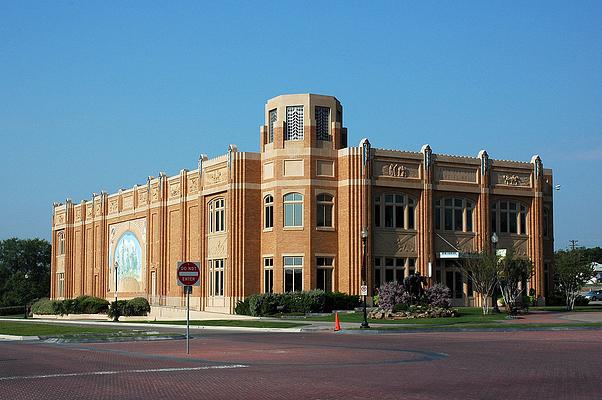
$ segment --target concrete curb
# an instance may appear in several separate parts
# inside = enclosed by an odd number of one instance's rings
[[[39,336],[26,336],[8,335],[0,334],[0,341],[35,341],[39,340]]]
[[[67,320],[45,319],[34,319],[29,323],[44,322],[56,324],[89,325],[108,327],[126,327],[149,328],[160,328],[181,329],[185,329],[186,325],[172,324],[135,323],[131,322],[117,322],[85,321]],[[190,325],[190,330],[214,330],[218,331],[222,330],[244,332],[284,332],[297,333],[302,332],[303,327],[287,328],[264,328],[242,327],[216,326],[212,326]],[[19,319],[2,319],[5,321],[24,322],[29,320]]]

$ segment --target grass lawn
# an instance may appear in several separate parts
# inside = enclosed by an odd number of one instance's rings
[[[259,320],[190,320],[190,326],[212,326],[235,327],[264,328],[289,328],[305,326],[305,323],[293,322],[265,321]],[[186,325],[186,320],[178,320],[176,321],[139,321],[141,322],[157,324],[165,324]],[[131,323],[135,321],[127,321]]]
[[[369,319],[368,323],[397,324],[424,325],[455,325],[481,323],[494,323],[497,321],[504,320],[506,315],[504,313],[496,314],[482,315],[482,309],[471,307],[458,308],[459,316],[455,317],[441,318],[391,320],[383,320]],[[339,318],[340,322],[362,323],[363,319],[363,313],[340,313]],[[317,321],[334,322],[334,315],[322,316],[308,317],[301,319],[304,321]],[[286,314],[283,318],[286,319]]]
[[[55,336],[81,334],[100,333],[115,333],[120,330],[110,328],[91,326],[78,326],[62,324],[32,323],[5,321],[0,320],[0,334],[23,336]]]

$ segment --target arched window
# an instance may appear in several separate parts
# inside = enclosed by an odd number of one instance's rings
[[[374,221],[375,227],[381,227],[383,224],[385,228],[408,229],[415,229],[415,207],[416,201],[412,198],[404,194],[385,194],[375,196],[374,201]],[[384,202],[384,208],[382,205]]]
[[[317,197],[317,227],[333,227],[333,215],[334,197],[329,194],[319,194]]]
[[[492,204],[491,211],[491,223],[493,232],[521,234],[527,234],[527,207],[519,202],[502,200]]]
[[[471,232],[473,231],[473,217],[474,203],[470,200],[462,198],[442,198],[435,201],[435,226],[436,230]]]
[[[266,229],[273,228],[273,210],[274,204],[273,197],[272,195],[268,195],[264,197],[264,228]]]
[[[209,207],[209,233],[225,232],[225,198],[219,198],[210,202]]]
[[[64,231],[60,231],[57,235],[58,255],[64,255],[65,253],[65,242]]]
[[[299,193],[289,193],[284,196],[284,227],[303,227],[303,195]]]

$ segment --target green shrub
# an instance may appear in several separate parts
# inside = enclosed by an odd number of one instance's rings
[[[248,298],[246,299],[237,301],[237,303],[235,307],[235,314],[240,315],[250,315],[249,301]]]
[[[108,317],[112,318],[114,321],[118,321],[119,317],[125,315],[125,311],[127,303],[127,301],[125,300],[117,300],[119,301],[114,301],[111,303],[107,313]]]
[[[360,305],[360,300],[359,296],[349,295],[345,293],[339,292],[325,292],[325,304],[323,308],[323,312],[331,312],[334,310],[352,310]]]
[[[51,315],[55,314],[57,300],[51,300],[47,298],[42,298],[32,304],[31,310],[33,314],[47,315]]]
[[[126,304],[123,315],[128,316],[146,316],[151,310],[150,305],[147,299],[142,297],[137,297],[126,301]]]
[[[107,300],[91,296],[81,296],[76,299],[78,303],[78,308],[81,313],[86,314],[93,314],[106,313],[109,307],[109,303]]]
[[[261,307],[263,302],[263,298],[261,294],[252,294],[247,298],[249,305],[249,315],[252,316],[261,316]]]

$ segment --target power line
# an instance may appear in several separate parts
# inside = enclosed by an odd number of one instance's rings
[[[571,250],[575,250],[577,247],[578,240],[569,240],[570,244]]]

